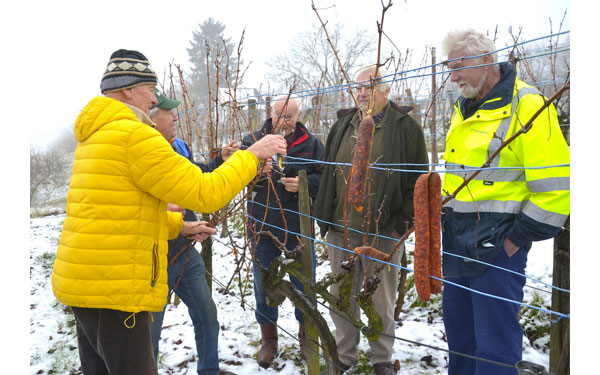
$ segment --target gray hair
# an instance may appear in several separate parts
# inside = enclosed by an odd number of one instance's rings
[[[155,107],[151,109],[150,108],[149,117],[151,118],[153,117],[158,113],[159,107]]]
[[[458,50],[464,50],[468,56],[475,56],[496,51],[496,47],[492,41],[487,36],[480,32],[473,29],[466,29],[464,30],[457,30],[448,32],[442,42],[442,52],[446,57],[452,52]],[[496,53],[490,53],[492,63],[496,63],[498,61],[498,57]]]
[[[357,77],[363,73],[369,71],[375,72],[376,67],[375,63],[372,65],[364,66],[358,70],[355,74],[355,82],[357,81]],[[376,80],[377,86],[379,91],[383,92],[387,91],[390,87],[390,82],[384,82],[380,80]],[[388,75],[387,69],[383,66],[380,66],[377,72],[377,76],[374,78],[380,78]]]

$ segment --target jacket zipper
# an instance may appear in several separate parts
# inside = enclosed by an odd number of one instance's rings
[[[160,275],[160,264],[159,260],[158,247],[160,231],[160,205],[161,201],[158,199],[157,219],[155,227],[155,241],[153,245],[152,252],[152,267],[151,286],[153,289]]]

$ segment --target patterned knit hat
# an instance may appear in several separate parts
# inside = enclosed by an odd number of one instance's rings
[[[132,50],[119,49],[112,54],[105,72],[102,78],[100,87],[102,94],[109,92],[122,90],[146,83],[157,84],[157,75],[147,59],[142,53]]]

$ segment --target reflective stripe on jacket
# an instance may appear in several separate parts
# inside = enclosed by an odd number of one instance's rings
[[[518,246],[528,248],[532,241],[550,238],[556,234],[565,221],[570,211],[569,175],[571,169],[567,166],[570,162],[569,150],[559,126],[555,107],[551,105],[534,120],[531,129],[514,140],[492,160],[490,166],[481,172],[449,202],[444,207],[444,251],[482,260],[482,253],[490,253],[487,261],[492,261],[506,236]],[[456,104],[447,136],[444,158],[447,163],[443,186],[443,193],[451,194],[470,176],[484,164],[503,142],[525,125],[544,103],[544,99],[536,89],[517,79],[511,66],[502,66],[503,79],[497,85],[505,85],[504,95],[488,99],[468,119],[463,117],[462,98]],[[446,276],[458,274],[465,277],[465,269],[455,263],[465,264],[470,262],[450,256],[444,256],[444,272]],[[470,264],[467,268],[481,272],[486,266]]]
[[[65,305],[92,308],[106,308],[132,312],[149,311],[160,311],[166,303],[167,289],[167,239],[176,237],[182,227],[182,215],[167,212],[167,201],[200,212],[213,212],[229,202],[255,175],[259,160],[249,151],[238,151],[225,163],[212,173],[204,173],[189,161],[176,153],[158,131],[141,122],[132,109],[117,100],[105,97],[95,97],[83,110],[75,123],[75,135],[78,141],[67,200],[67,216],[64,222],[52,275],[53,291],[58,300]]]

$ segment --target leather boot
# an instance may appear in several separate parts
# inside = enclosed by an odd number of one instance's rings
[[[306,327],[302,322],[299,326],[299,331],[298,335],[300,344],[301,355],[304,361],[308,360],[307,359],[307,355],[306,336]]]
[[[387,363],[383,362],[385,363],[378,363],[374,364],[375,375],[394,375],[398,372],[392,363]]]
[[[277,326],[274,324],[260,324],[261,332],[261,346],[258,352],[257,357],[257,361],[260,366],[266,369],[271,366],[274,358],[277,351]]]

